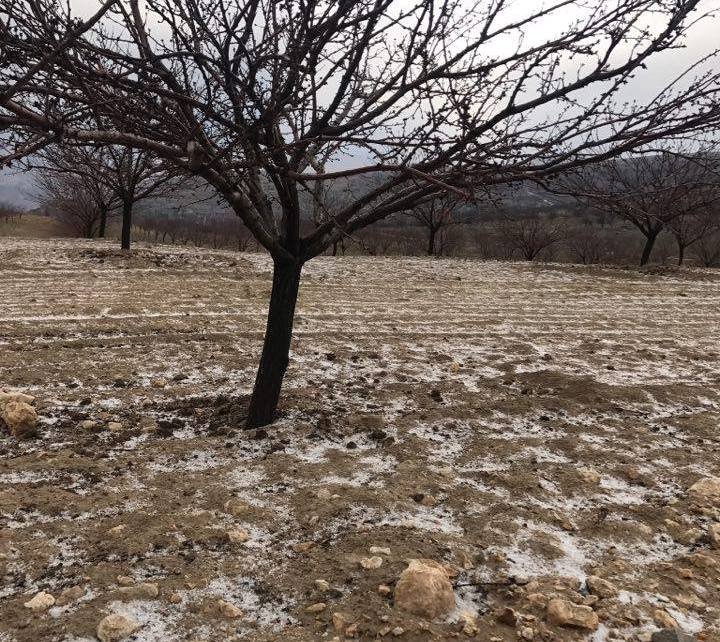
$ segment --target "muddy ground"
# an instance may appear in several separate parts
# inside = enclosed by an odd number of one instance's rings
[[[720,640],[720,552],[711,543],[707,529],[720,518],[717,507],[700,507],[686,492],[695,481],[720,474],[720,275],[709,271],[631,270],[412,258],[321,258],[306,266],[280,420],[265,431],[247,432],[242,424],[260,347],[271,269],[265,256],[141,245],[128,256],[101,242],[0,239],[0,385],[32,393],[41,419],[39,438],[27,442],[0,435],[0,642],[94,641],[98,622],[109,613],[126,614],[142,625],[131,640],[448,640],[645,640],[669,618],[699,640]],[[391,590],[410,558],[430,558],[452,568],[457,608],[448,618],[430,622],[395,609]],[[597,631],[555,626],[547,621],[545,603],[554,596],[589,605],[600,616]],[[34,612],[22,605],[41,590],[59,599],[49,610]],[[617,589],[602,598],[588,592],[587,576],[604,577]],[[158,584],[159,596],[145,600],[120,588],[143,582]],[[372,547],[388,548],[378,569],[361,567]],[[518,621],[509,625],[496,620],[503,607],[513,607]],[[229,531],[244,531],[248,541],[229,541]],[[327,606],[317,613],[305,610],[318,602]]]

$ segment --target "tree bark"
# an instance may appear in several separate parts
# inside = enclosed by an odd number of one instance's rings
[[[646,242],[644,246],[640,261],[640,266],[643,266],[647,264],[650,258],[656,239],[658,235],[659,231],[652,231],[646,235]]]
[[[130,250],[131,237],[132,215],[132,202],[124,202],[122,212],[121,250]]]
[[[433,227],[429,227],[429,234],[427,252],[429,256],[435,256],[435,244],[437,229]]]
[[[273,421],[278,403],[283,379],[288,365],[295,309],[298,293],[302,265],[298,263],[281,262],[276,261],[274,265],[273,282],[263,348],[248,412],[247,426],[251,428],[265,426]]]
[[[686,246],[682,243],[678,242],[678,266],[682,266],[684,261],[685,247]]]
[[[107,208],[101,208],[100,223],[98,234],[98,238],[105,238],[106,231],[107,215]]]

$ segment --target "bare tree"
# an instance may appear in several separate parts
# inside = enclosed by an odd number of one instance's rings
[[[717,178],[707,165],[707,159],[714,157],[705,150],[689,154],[674,146],[655,153],[651,150],[646,153],[623,159],[613,159],[591,167],[580,168],[563,177],[549,189],[558,192],[574,195],[579,201],[612,214],[632,224],[644,235],[645,241],[639,264],[644,266],[649,260],[658,235],[666,228],[673,232],[677,239],[681,263],[686,247],[708,230],[696,224],[703,218],[703,210],[720,197]]]
[[[247,421],[252,427],[272,422],[287,364],[302,264],[361,228],[448,193],[467,198],[475,187],[534,180],[631,150],[657,138],[694,131],[720,119],[720,72],[714,68],[683,76],[645,104],[629,103],[619,94],[654,54],[681,45],[688,26],[702,19],[699,0],[662,1],[652,0],[552,0],[546,3],[460,2],[385,0],[278,2],[271,0],[145,0],[116,0],[109,18],[74,38],[71,47],[53,54],[52,66],[35,69],[76,22],[56,0],[0,0],[1,34],[7,64],[0,71],[0,125],[11,130],[16,148],[48,136],[94,144],[118,144],[146,150],[205,180],[215,188],[274,259],[274,273],[265,338]],[[317,183],[342,177],[376,175],[374,186],[303,235],[301,231],[301,192],[311,192]],[[334,171],[314,167],[313,160],[333,148]]]
[[[116,207],[120,209],[122,218],[121,237],[121,249],[129,249],[131,241],[132,215],[135,204],[147,198],[163,195],[171,186],[173,175],[151,152],[116,145],[104,146],[81,146],[67,144],[48,146],[26,164],[31,168],[37,170],[43,175],[53,174],[78,177],[75,183],[83,185],[83,190],[93,197],[101,214],[98,232],[98,236],[105,237],[108,213]]]
[[[428,256],[435,256],[438,249],[437,244],[438,236],[444,230],[455,223],[453,213],[458,204],[458,200],[445,196],[433,200],[427,203],[420,205],[412,210],[409,215],[418,223],[427,230],[428,237],[427,252]]]
[[[518,252],[525,261],[534,261],[540,254],[560,241],[565,236],[565,227],[559,219],[551,220],[548,217],[541,215],[513,219],[507,216],[497,224],[497,236],[499,241],[513,252]]]
[[[598,228],[593,222],[585,222],[569,233],[565,242],[568,247],[571,251],[574,259],[581,263],[586,265],[600,262],[604,256],[605,250],[605,241]]]
[[[716,230],[701,237],[694,246],[694,254],[703,267],[715,267],[720,266],[720,230]]]
[[[717,230],[720,226],[720,213],[714,205],[708,202],[699,205],[695,208],[683,213],[669,222],[668,229],[675,238],[678,250],[678,265],[682,265],[686,254],[686,250]],[[720,185],[716,196],[708,195],[708,199],[720,200]]]
[[[44,210],[52,216],[62,221],[70,230],[86,238],[93,238],[100,235],[103,219],[111,203],[111,194],[93,181],[88,181],[85,176],[73,173],[60,173],[45,171],[37,171],[33,180],[37,197]]]

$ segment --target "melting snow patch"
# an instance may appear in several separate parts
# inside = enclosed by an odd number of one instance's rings
[[[168,640],[179,639],[172,632],[179,615],[176,611],[161,601],[141,600],[136,600],[128,602],[114,601],[109,604],[109,611],[131,618],[138,622],[142,626],[132,637],[135,642],[156,642],[160,640]]]
[[[579,539],[559,529],[539,523],[529,522],[526,529],[531,533],[538,533],[550,535],[554,545],[562,551],[562,555],[556,559],[548,559],[534,554],[528,545],[523,546],[521,541],[505,549],[494,547],[506,557],[508,564],[508,574],[522,578],[528,578],[553,575],[577,579],[581,582],[585,581],[586,575],[585,568],[590,562],[585,552],[580,547]]]
[[[183,594],[187,597],[198,598],[208,594],[232,603],[243,611],[244,619],[263,629],[267,629],[277,632],[297,622],[289,613],[296,602],[284,596],[267,595],[264,590],[261,595],[258,591],[258,584],[254,579],[242,577],[230,578],[224,577],[213,580],[209,583],[206,589],[190,591]]]

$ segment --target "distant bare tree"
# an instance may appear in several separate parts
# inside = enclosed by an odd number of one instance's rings
[[[686,250],[720,228],[720,211],[713,203],[699,204],[695,209],[683,213],[668,223],[668,229],[675,238],[678,250],[678,265],[682,265],[686,254]],[[715,199],[720,200],[720,188]]]
[[[428,256],[435,256],[438,251],[438,235],[455,223],[453,214],[459,202],[456,198],[452,198],[448,196],[444,196],[432,200],[426,203],[419,205],[410,212],[409,216],[426,229],[428,237],[427,252]]]
[[[560,179],[551,189],[573,195],[583,203],[611,213],[635,226],[646,237],[639,264],[644,266],[649,260],[658,235],[666,228],[674,232],[678,243],[680,259],[682,263],[685,248],[699,239],[707,230],[701,222],[705,220],[703,211],[720,197],[717,177],[708,169],[707,160],[715,155],[707,151],[691,154],[674,147],[655,153],[647,153],[625,159],[615,159],[590,167],[577,169]]]
[[[715,230],[704,235],[693,245],[693,253],[702,266],[706,267],[716,267],[720,266],[720,230],[716,226]]]
[[[86,238],[94,238],[100,234],[103,219],[110,204],[110,194],[102,189],[95,183],[87,180],[84,176],[72,173],[60,173],[39,171],[34,174],[34,181],[36,195],[43,209],[50,215],[58,219],[68,228],[76,234]]]
[[[533,261],[543,252],[560,241],[565,236],[565,226],[560,219],[551,220],[541,215],[513,219],[507,216],[497,224],[497,233],[500,243],[514,252],[518,252],[525,261]]]
[[[0,65],[0,126],[12,133],[0,141],[6,157],[48,138],[102,145],[124,145],[152,153],[211,184],[273,258],[274,274],[264,343],[247,421],[253,427],[273,421],[288,360],[302,264],[364,227],[445,194],[468,197],[475,188],[542,178],[632,150],[659,138],[697,130],[720,120],[720,70],[712,67],[696,76],[684,74],[647,103],[625,103],[618,95],[655,54],[681,45],[688,26],[702,20],[700,0],[550,0],[546,3],[462,2],[383,0],[276,2],[272,0],[116,0],[108,17],[80,35],[73,35],[78,21],[57,0],[0,0],[0,35],[4,65]],[[377,183],[303,236],[299,196],[319,182],[360,175],[376,175]],[[335,170],[315,169],[312,161],[332,146]],[[72,47],[57,47],[69,35]]]
[[[69,183],[81,186],[86,198],[93,198],[100,213],[100,220],[97,232],[100,237],[105,236],[108,213],[115,208],[119,208],[122,218],[121,249],[130,249],[133,207],[142,200],[159,195],[170,188],[172,175],[160,161],[149,152],[116,145],[101,146],[53,145],[45,148],[26,165],[43,175],[74,176]]]
[[[605,250],[605,241],[598,226],[590,222],[586,223],[569,232],[565,241],[566,244],[572,253],[575,260],[583,264],[593,264],[601,261]]]

